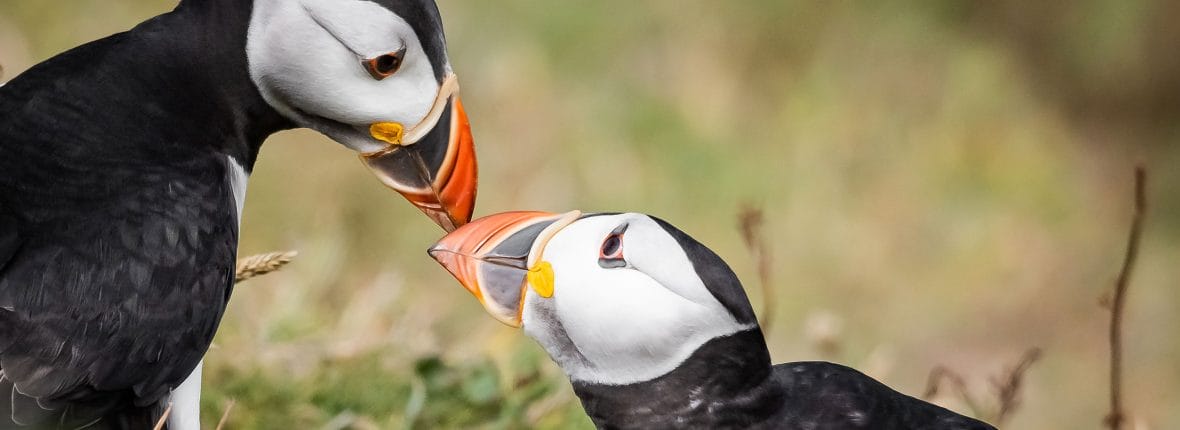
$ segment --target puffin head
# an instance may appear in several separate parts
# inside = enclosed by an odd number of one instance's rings
[[[457,79],[448,60],[441,18],[433,0],[255,0],[247,42],[247,54],[251,78],[268,104],[299,126],[314,129],[358,153],[361,159],[383,183],[401,193],[448,232],[469,221],[474,205],[476,186],[476,164],[470,128],[460,99]]]
[[[613,214],[585,214],[575,211],[563,214],[539,212],[508,212],[481,218],[447,235],[428,251],[470,291],[494,318],[513,327],[522,327],[526,334],[537,341],[574,381],[618,385],[650,380],[672,371],[702,345],[712,339],[755,328],[758,323],[737,276],[715,253],[673,226],[657,218],[637,213]]]

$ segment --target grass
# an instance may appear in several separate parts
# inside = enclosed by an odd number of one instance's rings
[[[1180,427],[1180,337],[1180,288],[1180,130],[1172,74],[1170,2],[1101,0],[1047,8],[1016,1],[825,3],[790,1],[605,1],[563,5],[513,0],[497,2],[442,2],[452,63],[460,77],[481,163],[480,215],[513,209],[643,211],[666,218],[726,257],[758,301],[758,268],[736,227],[739,207],[761,207],[776,296],[769,344],[776,362],[825,358],[857,367],[905,392],[918,395],[931,368],[950,365],[971,387],[982,387],[1033,346],[1044,352],[1023,380],[1023,408],[1007,420],[1008,429],[1091,428],[1101,425],[1106,406],[1107,312],[1096,303],[1119,273],[1133,165],[1142,160],[1153,173],[1152,203],[1126,319],[1124,378],[1128,423],[1153,428]],[[237,288],[208,361],[202,414],[207,428],[216,424],[230,399],[237,400],[225,428],[565,428],[589,425],[560,372],[521,333],[498,325],[423,252],[442,232],[367,174],[349,151],[309,131],[276,135],[265,145],[251,181],[243,224],[242,254],[297,248],[300,258],[283,270]],[[8,77],[67,47],[123,29],[176,3],[171,0],[81,0],[60,6],[33,0],[0,2],[0,59]],[[934,399],[963,412],[969,409],[953,395]]]
[[[254,255],[239,259],[237,265],[236,270],[235,283],[239,283],[249,279],[278,271],[284,266],[288,264],[298,255],[297,251],[287,251],[283,252],[276,252]]]

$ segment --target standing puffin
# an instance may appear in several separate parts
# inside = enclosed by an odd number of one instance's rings
[[[474,294],[495,319],[519,328],[539,343],[568,376],[588,415],[599,428],[621,429],[686,428],[843,429],[994,429],[989,425],[899,393],[852,368],[825,362],[801,362],[772,365],[764,338],[740,282],[725,262],[709,249],[663,220],[641,214],[584,214],[574,213],[508,212],[476,220],[445,237],[428,252]]]
[[[198,429],[200,363],[218,326],[231,293],[246,181],[265,138],[281,130],[299,127],[315,129],[356,152],[381,182],[398,191],[446,230],[468,222],[475,200],[476,170],[471,134],[447,56],[441,18],[432,0],[182,0],[176,10],[148,20],[130,30],[75,48],[37,65],[0,87],[0,399],[0,428],[151,428],[171,403],[168,425],[173,429]]]

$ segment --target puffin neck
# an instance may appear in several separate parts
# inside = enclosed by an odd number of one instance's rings
[[[771,418],[781,408],[783,393],[771,380],[772,367],[761,329],[756,328],[713,339],[703,345],[673,371],[652,380],[626,385],[592,384],[573,380],[573,387],[587,413],[599,428],[657,428],[680,427],[686,425],[716,427],[751,426]]]
[[[165,115],[182,120],[163,126],[187,133],[184,141],[197,145],[205,145],[232,158],[247,170],[251,171],[262,143],[271,134],[294,127],[293,123],[281,115],[266,102],[250,78],[246,46],[253,4],[253,0],[183,0],[174,11],[146,21],[127,33],[143,50],[143,63],[128,65],[135,68],[156,67],[155,73],[140,73],[136,75],[143,86],[169,89],[169,96],[153,100]]]

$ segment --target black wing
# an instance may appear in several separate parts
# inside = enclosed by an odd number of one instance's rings
[[[145,133],[142,124],[159,122],[142,94],[153,89],[133,87],[95,94],[94,82],[123,80],[127,73],[110,67],[133,62],[135,52],[118,52],[129,43],[125,37],[115,36],[82,47],[37,66],[0,88],[0,204],[8,215],[0,231],[0,254],[9,254],[0,271],[0,391],[0,402],[13,408],[0,421],[0,428],[12,427],[4,421],[34,422],[47,417],[73,425],[137,407],[150,407],[186,378],[206,351],[222,315],[232,285],[237,236],[233,196],[227,184],[227,160],[208,146],[190,142],[189,123],[175,124],[175,132],[164,136]]]
[[[4,268],[15,253],[19,246],[19,241],[20,237],[17,229],[16,218],[12,215],[2,206],[0,206],[0,273],[3,273]]]
[[[786,404],[781,421],[785,428],[837,429],[914,430],[996,430],[991,425],[963,416],[938,406],[900,393],[852,368],[825,362],[797,362],[775,365],[774,377],[786,390]]]
[[[159,400],[190,373],[206,351],[222,314],[233,281],[234,221],[225,218],[221,226],[212,225],[216,213],[197,199],[198,207],[160,207],[129,212],[122,208],[112,213],[98,213],[61,222],[51,222],[26,234],[20,248],[0,274],[0,369],[13,386],[14,417],[24,422],[32,422],[51,411],[67,411],[84,419],[132,404],[147,406]],[[182,184],[172,183],[173,191],[184,188]]]

